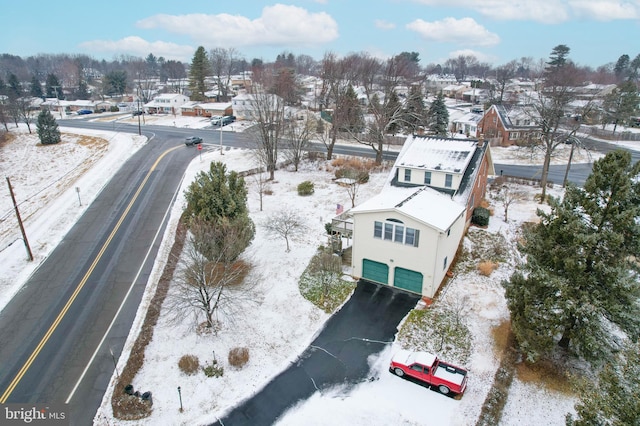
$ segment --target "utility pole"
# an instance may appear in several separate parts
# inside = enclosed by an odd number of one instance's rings
[[[9,177],[6,177],[10,193],[16,214],[23,239],[28,255],[28,260],[33,262],[33,255],[30,247],[28,241],[21,217],[19,211],[18,207],[12,187],[10,181]]]

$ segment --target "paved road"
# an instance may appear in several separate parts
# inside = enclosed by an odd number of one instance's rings
[[[184,146],[181,138],[154,138],[141,149],[119,170],[54,251],[38,268],[21,290],[0,314],[0,402],[67,404],[65,411],[72,425],[87,425],[91,423],[114,370],[114,357],[118,358],[128,334],[155,259],[167,218],[166,213],[173,201],[187,165],[196,156],[195,151]],[[122,303],[122,312],[115,316]]]
[[[215,425],[250,426],[271,425],[288,409],[299,401],[307,399],[315,392],[339,384],[356,384],[368,379],[370,374],[370,368],[367,362],[369,355],[377,353],[393,342],[399,323],[416,304],[420,297],[390,287],[375,284],[361,280],[352,296],[342,309],[331,317],[319,335],[300,356],[297,362],[278,375],[253,397],[243,402]]]

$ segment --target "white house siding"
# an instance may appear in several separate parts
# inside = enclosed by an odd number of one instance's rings
[[[457,190],[459,187],[463,176],[462,173],[456,173],[451,171],[431,170],[418,169],[405,167],[398,167],[398,181],[400,182],[418,185],[425,185],[425,175],[427,172],[431,172],[431,180],[428,186]],[[446,175],[451,175],[451,186],[446,185]],[[410,179],[406,181],[406,170],[411,170]]]
[[[454,257],[465,228],[464,207],[454,202],[446,196],[430,188],[415,189],[395,188],[390,191],[386,191],[351,210],[354,220],[352,259],[353,274],[357,277],[364,277],[363,260],[366,259],[387,265],[389,269],[387,285],[394,286],[395,268],[399,267],[422,274],[422,295],[430,298],[434,296]],[[405,228],[412,228],[419,231],[418,247],[387,240],[380,238],[374,237],[374,225],[376,221],[383,223],[392,223],[399,220]],[[424,222],[420,217],[429,218],[429,223]]]

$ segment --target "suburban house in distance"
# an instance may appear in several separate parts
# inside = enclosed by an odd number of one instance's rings
[[[387,183],[379,194],[335,218],[332,224],[333,231],[352,236],[352,273],[356,277],[418,293],[427,298],[433,298],[441,284],[454,258],[460,243],[469,225],[473,209],[478,206],[484,197],[488,175],[494,174],[489,145],[482,140],[438,139],[420,136],[412,136],[407,139],[390,173]]]
[[[145,111],[151,114],[159,113],[160,114],[179,114],[179,107],[189,101],[189,97],[181,94],[169,93],[167,94],[161,94],[157,96],[151,101],[143,105],[144,106]]]
[[[207,103],[203,102],[195,102],[188,102],[180,106],[181,115],[186,116],[196,116],[205,117],[220,116],[233,115],[233,112],[231,102],[211,102]]]
[[[492,105],[485,113],[482,118],[478,123],[476,136],[484,135],[492,146],[510,146],[520,142],[535,139],[539,139],[541,128],[535,121],[534,117],[525,110],[520,107],[516,107],[508,110],[504,105]]]

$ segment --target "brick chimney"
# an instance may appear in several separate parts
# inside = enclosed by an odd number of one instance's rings
[[[477,146],[480,148],[482,148],[485,142],[483,133],[482,135],[481,133],[478,139]]]

